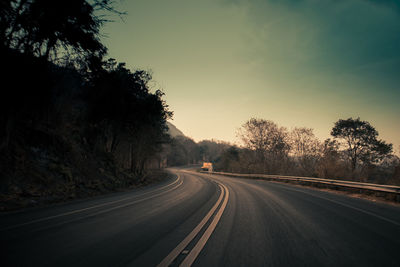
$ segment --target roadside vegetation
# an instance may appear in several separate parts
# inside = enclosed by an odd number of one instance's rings
[[[241,141],[241,146],[233,145],[225,142],[215,141],[202,141],[198,143],[186,138],[175,139],[173,144],[176,148],[168,156],[169,162],[182,165],[196,162],[209,161],[213,163],[215,171],[223,171],[237,173],[248,173],[288,175],[337,179],[400,185],[400,158],[392,153],[392,145],[380,140],[377,130],[368,122],[357,118],[340,119],[334,125],[330,133],[332,137],[322,141],[317,138],[311,128],[297,127],[290,130],[269,120],[252,118],[242,125],[237,134]]]
[[[128,69],[125,64],[107,57],[107,48],[100,42],[100,28],[110,17],[124,16],[123,12],[114,9],[112,0],[1,0],[0,5],[0,64],[2,76],[0,94],[0,210],[9,209],[82,197],[143,185],[166,176],[164,172],[156,171],[166,167],[213,162],[215,170],[232,172],[311,176],[383,183],[400,184],[400,159],[392,154],[392,146],[379,139],[377,131],[367,122],[356,119],[339,120],[331,131],[332,139],[318,140],[310,128],[296,128],[289,130],[265,119],[251,119],[243,125],[238,135],[242,141],[242,146],[236,146],[223,141],[205,140],[197,143],[181,134],[170,137],[167,122],[173,116],[163,98],[163,92],[151,86],[153,77],[149,71]]]
[[[140,70],[130,71],[124,64],[105,57],[108,49],[100,42],[100,27],[112,16],[120,16],[124,14],[114,9],[111,0],[5,0],[0,3],[0,50],[2,83],[0,97],[0,209],[6,209],[98,194],[119,189],[148,183],[153,179],[159,179],[159,175],[148,171],[159,166],[161,148],[169,139],[166,122],[172,115],[163,99],[163,92],[150,87],[152,76],[148,71]]]

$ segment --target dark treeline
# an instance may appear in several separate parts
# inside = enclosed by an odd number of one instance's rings
[[[221,159],[221,155],[232,146],[228,143],[223,141],[211,140],[204,140],[197,143],[191,139],[187,137],[183,136],[177,136],[172,138],[171,142],[165,146],[163,157],[164,157],[168,166],[181,166],[193,164],[200,164],[203,162],[219,162]]]
[[[214,170],[241,173],[255,173],[289,175],[328,178],[392,184],[400,184],[400,160],[398,156],[392,154],[392,145],[378,139],[378,132],[368,122],[351,118],[337,121],[331,131],[332,138],[322,141],[318,139],[310,128],[295,128],[291,130],[281,127],[272,121],[253,118],[246,122],[238,132],[238,136],[244,145],[240,147],[223,142],[207,141],[196,143],[189,139],[182,138],[175,141],[178,148],[168,158],[176,164],[184,164],[205,161],[211,161],[214,165]]]
[[[149,84],[152,79],[151,73],[141,70],[131,72],[124,64],[105,58],[107,50],[98,37],[100,28],[105,21],[104,14],[123,15],[112,7],[112,0],[2,0],[0,5],[0,53],[1,63],[0,122],[0,188],[2,201],[27,197],[64,198],[87,193],[91,188],[94,193],[146,182],[147,169],[160,165],[162,145],[169,140],[166,122],[172,115],[162,98],[163,94],[160,90],[152,91]]]

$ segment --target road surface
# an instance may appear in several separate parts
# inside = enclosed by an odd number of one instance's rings
[[[190,266],[400,266],[400,207],[378,203],[317,190],[259,180],[242,179],[189,172],[184,170],[174,170],[178,177],[156,185],[141,189],[47,207],[0,215],[1,266]]]

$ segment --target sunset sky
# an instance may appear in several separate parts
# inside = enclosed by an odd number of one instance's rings
[[[128,12],[122,21],[118,18],[103,27],[104,41],[109,49],[109,56],[126,63],[132,69],[152,70],[155,83],[153,88],[162,88],[166,95],[165,99],[174,113],[173,123],[188,136],[197,141],[213,138],[233,142],[237,141],[236,130],[247,120],[252,117],[267,119],[289,128],[300,126],[314,128],[316,135],[322,139],[327,138],[335,121],[351,117],[369,121],[379,132],[381,138],[394,144],[394,150],[399,151],[400,141],[400,7],[399,1],[347,0],[279,0],[203,0],[199,1],[183,0],[150,0],[126,1],[116,4],[117,9]]]

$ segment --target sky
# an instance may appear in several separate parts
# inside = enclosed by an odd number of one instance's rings
[[[109,50],[109,56],[127,64],[132,70],[143,69],[153,71],[154,89],[162,89],[165,93],[165,100],[174,114],[172,123],[194,140],[215,139],[237,143],[236,131],[251,117],[271,120],[290,129],[297,126],[312,128],[319,139],[330,138],[330,132],[336,120],[359,117],[369,122],[378,130],[380,138],[393,144],[396,152],[400,146],[400,3],[396,0],[201,0],[126,0],[116,3],[115,7],[127,13],[122,20],[116,17],[102,28],[103,40]]]

